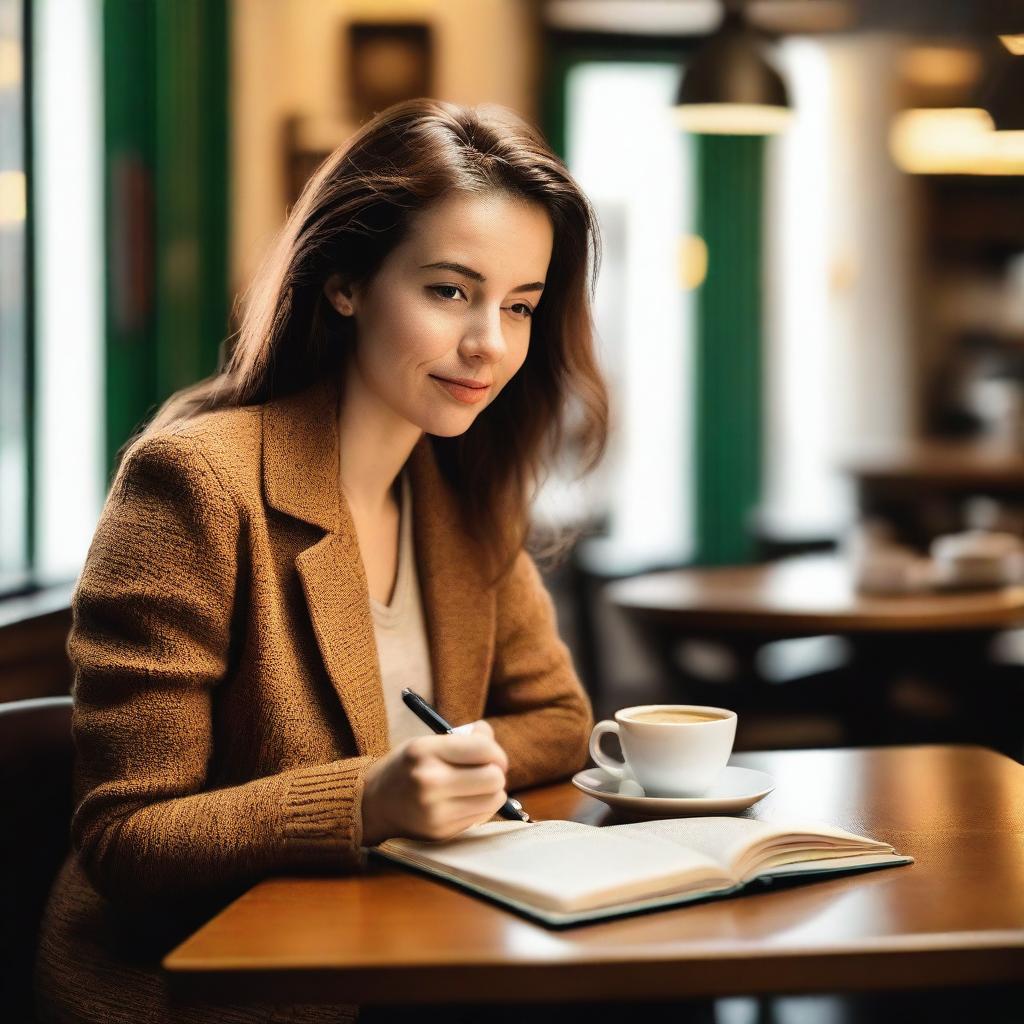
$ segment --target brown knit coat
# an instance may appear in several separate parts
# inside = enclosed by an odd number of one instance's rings
[[[388,751],[388,732],[366,577],[349,508],[338,486],[337,388],[322,383],[300,394],[259,406],[212,412],[134,443],[113,483],[76,590],[68,648],[74,667],[75,804],[72,853],[53,888],[40,944],[36,981],[42,1020],[116,1022],[350,1020],[355,1007],[186,1007],[175,1004],[158,963],[162,955],[232,898],[268,874],[359,870],[362,780],[367,767]],[[592,716],[535,565],[524,551],[502,583],[490,588],[476,567],[471,541],[459,526],[455,496],[441,476],[425,436],[410,457],[416,555],[439,712],[455,724],[486,717],[509,758],[509,790],[562,777],[584,765]]]

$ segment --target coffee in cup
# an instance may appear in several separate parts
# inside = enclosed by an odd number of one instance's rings
[[[629,707],[615,712],[614,719],[601,721],[594,728],[590,741],[590,753],[595,763],[613,777],[622,780],[633,778],[652,796],[671,797],[700,796],[708,790],[726,765],[732,750],[737,720],[736,713],[727,709],[703,706],[663,704]],[[600,747],[601,738],[608,732],[617,733],[625,761],[617,761],[604,754]]]
[[[719,720],[723,716],[674,708],[663,708],[654,710],[635,713],[629,716],[632,721],[674,724],[690,724],[700,722]]]

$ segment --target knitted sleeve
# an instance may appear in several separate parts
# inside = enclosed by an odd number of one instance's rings
[[[590,704],[572,664],[570,652],[558,633],[554,606],[532,558],[524,549],[498,588],[494,671],[490,683],[485,715],[510,760],[506,783],[510,790],[555,780],[582,768],[586,764],[588,740],[593,723]]]
[[[73,622],[67,649],[75,671],[73,729],[76,747],[76,803],[71,836],[81,864],[98,891],[114,901],[152,902],[247,884],[268,872],[330,866],[336,870],[357,863],[361,836],[361,788],[367,757],[295,769],[231,787],[209,789],[207,778],[213,752],[210,694],[227,673],[243,523],[238,508],[195,443],[171,433],[142,438],[128,453],[107,500],[73,598]]]

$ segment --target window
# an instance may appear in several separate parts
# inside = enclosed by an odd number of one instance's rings
[[[568,71],[565,86],[566,163],[598,211],[604,249],[594,313],[599,339],[599,357],[610,386],[612,422],[609,450],[585,497],[550,482],[537,500],[540,513],[571,519],[573,507],[608,516],[609,536],[603,543],[624,561],[644,563],[683,561],[692,547],[691,481],[692,477],[692,294],[681,286],[681,263],[693,208],[690,142],[673,123],[671,109],[679,77],[678,63],[616,61],[576,62]]]
[[[28,6],[20,0],[0,0],[0,594],[30,589],[33,585],[73,580],[79,572],[101,507],[105,481],[102,445],[103,308],[101,38],[101,4],[96,0],[41,0]]]
[[[29,395],[30,371],[27,340],[29,327],[26,145],[25,134],[26,89],[25,84],[25,31],[22,0],[0,0],[0,592],[25,585],[29,561]]]
[[[844,392],[840,384],[841,305],[830,282],[836,242],[835,150],[830,137],[834,113],[833,84],[826,52],[815,40],[787,40],[778,53],[797,113],[787,131],[771,142],[766,169],[766,270],[765,347],[767,426],[764,523],[773,536],[828,536],[836,533],[849,510],[849,500],[835,466]]]
[[[33,121],[34,127],[33,203],[35,302],[35,535],[33,575],[40,582],[73,580],[80,570],[101,508],[105,486],[103,439],[104,276],[102,163],[103,156],[101,4],[94,0],[38,0],[33,6]]]
[[[841,462],[871,443],[901,441],[913,432],[915,391],[912,347],[914,316],[914,182],[892,163],[880,132],[888,125],[898,97],[890,82],[901,42],[881,36],[870,41],[860,38],[788,39],[779,47],[778,60],[798,113],[791,127],[771,143],[766,170],[766,366],[768,370],[765,520],[774,536],[834,537],[856,514],[852,484],[840,473]]]

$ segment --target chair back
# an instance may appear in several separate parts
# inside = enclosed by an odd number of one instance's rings
[[[71,731],[72,697],[62,696],[0,703],[0,909],[0,990],[3,994],[3,1014],[13,1021],[32,1020],[32,974],[40,921],[51,885],[68,851],[72,795],[73,740]]]

